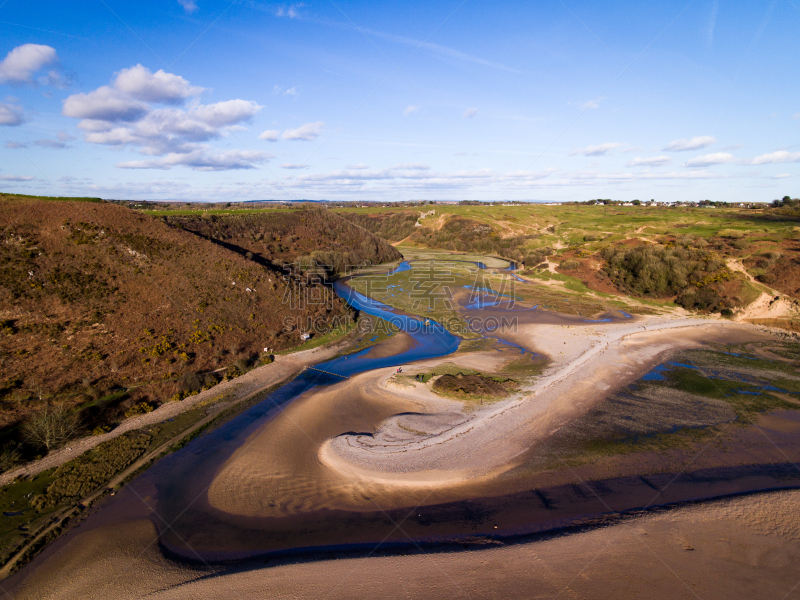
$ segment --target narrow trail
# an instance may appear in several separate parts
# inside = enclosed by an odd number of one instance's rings
[[[347,342],[339,341],[331,345],[284,355],[276,356],[273,363],[256,368],[236,378],[219,384],[181,401],[166,403],[149,413],[128,419],[111,431],[102,435],[90,436],[73,440],[65,447],[50,453],[41,459],[10,470],[0,475],[0,486],[6,485],[19,477],[33,477],[46,470],[60,466],[102,443],[118,437],[122,434],[166,421],[192,409],[204,402],[223,396],[231,403],[235,404],[288,379],[305,368],[333,357]]]

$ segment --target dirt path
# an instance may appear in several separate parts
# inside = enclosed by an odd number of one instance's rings
[[[52,452],[43,458],[8,471],[0,475],[0,486],[4,486],[20,476],[34,476],[43,471],[62,465],[104,442],[115,438],[127,432],[162,422],[175,417],[193,408],[200,403],[222,396],[227,396],[230,403],[236,403],[250,397],[254,394],[286,380],[306,367],[323,361],[332,357],[345,346],[345,342],[340,341],[331,345],[276,357],[273,363],[256,368],[241,376],[229,381],[224,382],[179,402],[172,402],[164,404],[152,412],[126,420],[113,430],[103,435],[89,436],[71,441],[68,446]]]

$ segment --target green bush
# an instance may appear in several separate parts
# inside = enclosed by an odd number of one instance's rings
[[[37,510],[52,508],[65,502],[79,500],[105,483],[117,473],[131,464],[146,451],[151,440],[151,435],[137,432],[110,440],[85,453],[78,458],[63,465],[55,472],[55,480],[44,493],[33,497],[30,502],[31,506]]]
[[[560,264],[560,268],[567,270],[574,270],[580,268],[580,263],[575,260],[566,260]]]
[[[617,286],[634,295],[657,297],[666,297],[686,292],[688,287],[703,288],[713,283],[730,278],[731,274],[724,262],[714,254],[702,249],[686,248],[679,246],[670,247],[649,245],[632,248],[604,248],[601,253],[606,262],[604,269],[611,279]]]
[[[126,411],[125,413],[125,417],[128,418],[135,416],[149,413],[153,411],[154,407],[150,404],[146,402],[140,402]]]

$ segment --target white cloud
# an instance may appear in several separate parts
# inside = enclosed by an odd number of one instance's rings
[[[276,142],[279,138],[279,132],[275,130],[266,130],[258,136],[258,139],[271,142]]]
[[[118,168],[137,169],[169,169],[174,166],[185,166],[198,171],[214,171],[240,169],[253,169],[255,164],[263,163],[274,157],[268,153],[236,150],[214,153],[205,148],[200,148],[188,153],[171,153],[157,159],[136,161],[129,161],[116,164]]]
[[[394,170],[407,170],[426,171],[430,169],[430,167],[424,164],[418,163],[398,163],[391,168]]]
[[[205,89],[197,86],[191,86],[187,80],[180,76],[160,70],[155,73],[138,63],[136,66],[121,70],[117,76],[113,84],[116,89],[138,100],[149,102],[172,104],[180,103],[190,96],[197,96]]]
[[[24,114],[22,108],[19,106],[10,104],[0,103],[0,125],[14,126],[21,125],[25,120]]]
[[[297,9],[301,8],[306,5],[303,3],[299,3],[295,4],[290,4],[288,7],[284,6],[278,7],[275,13],[277,17],[283,17],[296,18],[298,15]]]
[[[34,180],[34,176],[29,176],[7,175],[0,175],[0,181],[18,181],[16,182],[30,181]]]
[[[754,158],[749,161],[749,164],[757,165],[768,164],[794,162],[800,162],[800,152],[777,151],[770,153],[761,155]]]
[[[729,153],[719,152],[693,158],[686,162],[683,166],[688,167],[702,167],[737,162],[737,159]]]
[[[473,107],[474,108],[467,108],[463,113],[462,117],[465,118],[474,118],[478,113],[478,109]]]
[[[234,99],[207,105],[200,105],[190,110],[188,114],[197,119],[211,126],[216,127],[236,124],[242,121],[248,120],[257,114],[263,107],[252,101],[247,101],[239,99]]]
[[[299,91],[296,86],[286,89],[276,84],[273,88],[273,93],[277,95],[279,94],[286,95],[297,96]]]
[[[309,168],[309,165],[305,164],[283,163],[279,166],[285,169],[296,170]]]
[[[74,94],[63,100],[62,115],[70,117],[102,121],[136,121],[146,114],[149,108],[146,104],[130,98],[121,92],[107,86],[103,86],[91,92]]]
[[[699,136],[688,139],[678,139],[671,142],[662,149],[665,151],[686,151],[695,150],[707,147],[716,142],[715,138],[711,136]]]
[[[162,157],[158,159],[123,162],[116,166],[123,168],[152,168],[167,169],[173,166],[183,165],[198,170],[247,169],[272,157],[264,152],[238,151],[219,152],[204,143],[222,137],[228,129],[242,130],[242,123],[248,121],[263,108],[255,102],[238,99],[228,100],[206,105],[194,101],[188,109],[174,107],[154,108],[149,104],[136,99],[139,94],[149,101],[169,105],[179,103],[189,96],[202,92],[204,88],[192,86],[182,77],[160,71],[152,73],[140,64],[119,72],[110,86],[103,86],[91,92],[71,95],[64,102],[62,111],[63,115],[81,119],[77,127],[84,131],[84,141],[91,143],[122,147],[131,146],[144,155]],[[53,141],[42,141],[40,145],[55,146]]]
[[[672,159],[667,156],[658,156],[654,157],[646,158],[637,157],[628,162],[626,166],[630,167],[641,166],[661,166],[665,165],[670,164]]]
[[[194,0],[178,0],[178,3],[182,6],[184,10],[187,14],[192,14],[199,8]]]
[[[403,112],[404,116],[408,116],[414,113],[419,111],[420,107],[421,106],[415,105],[410,105],[405,108]]]
[[[9,141],[5,143],[5,148],[10,149],[17,149],[26,148],[28,144],[13,141]]]
[[[165,104],[179,104],[190,96],[194,96],[202,92],[204,88],[192,85],[183,77],[160,70],[154,73],[140,64],[118,72],[111,86],[103,86],[91,92],[71,95],[63,103],[62,115],[97,121],[137,121],[150,111],[150,107],[144,102],[151,102]],[[83,129],[102,128],[95,125],[87,124]]]
[[[88,129],[84,141],[108,145],[129,145],[139,146],[142,153],[149,155],[162,155],[170,153],[188,153],[197,150],[197,143],[219,138],[224,128],[248,120],[254,116],[262,107],[254,102],[241,100],[231,100],[209,105],[198,105],[188,110],[169,108],[153,110],[135,123],[115,127],[112,123],[91,120],[79,123],[78,128]]]
[[[320,121],[315,123],[308,123],[296,129],[291,129],[285,130],[282,136],[283,140],[289,140],[312,141],[318,138],[326,123]]]
[[[780,179],[787,178],[791,177],[791,174],[787,173],[782,173],[784,174],[778,174],[773,176],[772,178],[775,179]]]
[[[597,99],[591,100],[585,102],[581,104],[581,107],[585,109],[595,109],[599,108],[601,101],[605,99],[605,96],[599,96]]]
[[[577,149],[570,152],[570,155],[575,155],[582,154],[586,156],[595,156],[606,155],[615,149],[625,145],[626,144],[614,142],[612,143],[605,143],[597,145],[591,145],[581,149]]]
[[[46,65],[58,62],[56,50],[49,46],[37,44],[24,44],[11,50],[6,57],[0,64],[0,83],[33,83],[33,74]]]

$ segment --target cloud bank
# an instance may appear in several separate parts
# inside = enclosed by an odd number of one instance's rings
[[[196,97],[205,90],[201,87],[192,85],[183,77],[160,70],[154,73],[139,64],[117,73],[110,86],[102,86],[91,92],[70,95],[63,103],[62,114],[80,120],[77,126],[85,132],[84,141],[95,144],[132,148],[144,155],[160,157],[156,159],[120,162],[117,166],[122,168],[155,169],[168,169],[174,166],[184,166],[201,171],[250,168],[273,157],[265,152],[239,151],[219,152],[206,143],[221,137],[231,128],[240,129],[241,123],[249,121],[263,108],[257,102],[235,99],[205,105],[196,100],[186,109],[177,107],[191,97]],[[155,109],[152,104],[165,105]]]
[[[665,151],[687,151],[701,149],[709,146],[716,142],[715,138],[711,136],[700,136],[687,139],[678,139],[671,142],[662,149]]]

